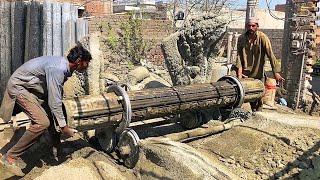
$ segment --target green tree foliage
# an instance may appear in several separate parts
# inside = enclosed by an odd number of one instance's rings
[[[102,37],[102,42],[106,44],[111,50],[117,50],[119,43],[119,37],[115,31],[110,25],[109,23],[102,22],[100,26],[102,32],[102,29],[105,29],[106,30],[105,34],[106,32],[105,36]]]
[[[127,22],[123,22],[120,27],[121,31],[120,38],[120,45],[124,48],[127,55],[130,59],[133,64],[136,65],[140,64],[140,60],[145,56],[146,48],[146,44],[143,39],[142,36],[141,23],[141,19],[136,19],[132,17],[134,16],[130,16],[129,20]]]

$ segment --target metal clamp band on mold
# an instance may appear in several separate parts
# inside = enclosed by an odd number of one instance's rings
[[[132,112],[131,103],[128,95],[124,88],[118,85],[111,85],[107,90],[107,92],[114,92],[117,96],[121,96],[123,98],[121,99],[124,110],[123,113],[123,118],[119,125],[116,129],[115,131],[117,134],[121,134],[129,125],[131,121],[132,116]]]
[[[224,76],[219,79],[218,82],[221,81],[225,80],[229,80],[237,85],[237,90],[239,95],[237,96],[237,100],[233,105],[232,107],[234,108],[238,107],[242,107],[241,106],[244,102],[245,91],[241,82],[237,77],[226,75],[228,76]]]

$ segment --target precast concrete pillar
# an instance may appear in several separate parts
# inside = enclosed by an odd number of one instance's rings
[[[231,58],[232,46],[233,32],[228,32],[227,45],[227,63],[230,63],[231,62]]]
[[[256,15],[256,10],[259,4],[259,0],[247,0],[247,4],[246,15],[246,19],[245,24],[247,24],[247,23],[249,19],[249,18],[257,16]],[[246,25],[245,28],[246,30]]]
[[[26,11],[26,4],[23,2],[12,2],[11,5],[11,36],[12,42],[11,55],[12,53],[11,60],[11,72],[13,72],[24,63],[24,55],[25,31],[26,19],[25,15]]]
[[[42,14],[43,20],[42,25],[43,23],[42,38],[43,36],[42,47],[43,55],[48,56],[52,56],[53,54],[53,49],[52,44],[53,46],[52,37],[53,37],[52,30],[52,8],[52,3],[50,2],[45,1],[43,4],[42,10]]]
[[[62,38],[62,26],[61,21],[62,19],[61,14],[62,8],[60,3],[52,3],[52,50],[53,50],[52,54],[55,56],[61,56],[63,55],[62,50],[63,47],[61,46],[63,45]]]
[[[41,32],[41,11],[42,7],[39,2],[35,1],[31,1],[30,4],[28,4],[27,8],[26,25],[25,50],[25,56],[24,60],[27,61],[33,58],[38,57],[42,55],[41,48],[42,43]]]
[[[2,100],[2,93],[4,92],[6,85],[7,82],[10,77],[11,73],[11,24],[10,19],[11,21],[11,12],[10,3],[5,1],[4,2],[0,2],[0,92],[2,92],[0,95],[0,100]]]

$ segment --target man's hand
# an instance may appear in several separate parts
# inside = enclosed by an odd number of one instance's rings
[[[63,134],[67,136],[71,136],[70,137],[74,136],[74,134],[78,132],[76,129],[68,128],[70,127],[66,126],[61,128]]]
[[[275,79],[280,82],[285,80],[279,73],[275,73]]]

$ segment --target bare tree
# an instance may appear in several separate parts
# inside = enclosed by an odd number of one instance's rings
[[[173,0],[169,5],[168,9],[172,9],[172,18],[176,20],[175,16],[176,16],[179,9],[183,11],[184,15],[184,19],[187,19],[190,15],[202,13],[214,14],[218,15],[222,15],[227,11],[223,11],[229,8],[237,2],[236,0]]]

